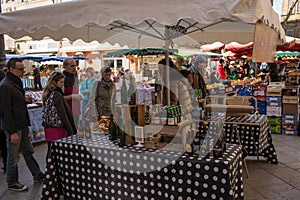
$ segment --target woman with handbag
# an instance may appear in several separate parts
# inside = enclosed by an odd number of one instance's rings
[[[49,152],[51,142],[65,137],[71,135],[76,134],[77,131],[71,111],[68,105],[63,96],[62,88],[64,85],[64,75],[60,72],[53,72],[50,76],[44,89],[42,97],[43,103],[43,108],[42,121],[44,128],[45,138],[48,143],[48,150]]]

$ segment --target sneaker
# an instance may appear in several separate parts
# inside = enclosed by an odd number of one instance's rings
[[[41,173],[35,178],[34,179],[34,183],[42,182],[44,180],[45,176],[45,174]]]
[[[19,183],[15,183],[15,184],[8,186],[9,191],[10,190],[22,192],[20,191],[27,191],[28,189],[29,188],[25,185],[23,185]]]

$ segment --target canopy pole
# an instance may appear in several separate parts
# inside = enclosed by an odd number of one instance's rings
[[[166,61],[166,75],[167,97],[167,104],[169,108],[170,106],[170,77],[169,60],[169,55],[170,39],[171,41],[169,34],[169,30],[166,26],[165,30],[165,34],[166,38],[165,43],[166,53],[165,57]]]

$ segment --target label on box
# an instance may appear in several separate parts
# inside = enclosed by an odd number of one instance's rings
[[[287,130],[282,130],[282,133],[285,134],[293,135],[298,134],[298,131],[296,130],[291,131]]]
[[[295,115],[291,114],[283,114],[282,117],[283,119],[287,119],[298,120],[298,115],[294,114]]]

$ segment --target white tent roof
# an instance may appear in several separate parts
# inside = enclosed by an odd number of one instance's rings
[[[82,39],[88,42],[95,40],[100,42],[107,41],[113,44],[117,41],[120,45],[127,44],[131,47],[143,47],[140,42],[152,38],[157,38],[148,43],[152,46],[169,38],[165,35],[165,25],[168,25],[172,35],[171,39],[178,38],[178,40],[184,43],[211,43],[217,41],[227,43],[234,41],[241,43],[245,43],[253,41],[253,34],[256,22],[261,21],[268,26],[273,28],[279,35],[280,41],[284,41],[284,32],[280,24],[278,15],[272,8],[270,1],[262,0],[193,0],[188,0],[184,1],[180,0],[125,0],[75,0],[67,2],[23,10],[0,14],[0,33],[7,34],[15,39],[28,35],[36,39],[42,39],[45,35],[57,40],[59,40],[66,37],[71,40]],[[180,40],[182,35],[173,31],[180,29],[184,35],[187,35],[185,39]]]
[[[98,41],[93,41],[89,43],[84,42],[84,41],[80,39],[75,41],[71,44],[70,41],[64,41],[62,42],[62,46],[60,49],[61,52],[66,52],[83,51],[93,51],[110,50],[114,50],[124,48],[129,48],[126,46],[122,47],[118,44],[111,45],[111,44],[107,42],[103,43],[99,43]]]

